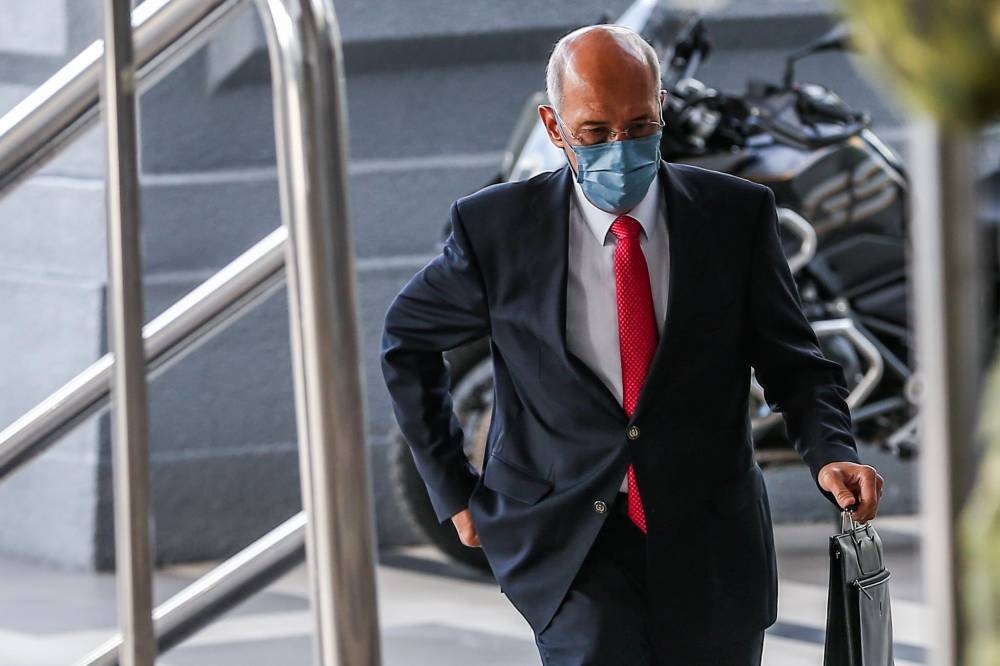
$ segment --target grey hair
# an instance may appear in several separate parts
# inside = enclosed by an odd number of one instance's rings
[[[644,59],[659,89],[661,74],[659,59],[655,49],[637,33],[630,29],[615,25],[600,25],[598,26],[584,26],[565,35],[557,41],[550,55],[546,68],[546,91],[549,102],[558,112],[561,108],[563,101],[563,81],[568,55],[568,44],[576,37],[585,32],[595,29],[602,29],[614,33],[622,38],[625,42],[629,46]]]

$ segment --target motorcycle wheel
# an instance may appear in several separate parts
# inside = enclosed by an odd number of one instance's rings
[[[400,499],[399,503],[411,522],[429,543],[454,560],[485,572],[491,572],[482,548],[468,547],[461,542],[451,521],[439,522],[434,512],[424,483],[415,465],[410,448],[399,430],[395,428],[390,436],[390,480]],[[466,435],[465,446],[466,454],[477,469],[481,469],[487,428],[490,420],[492,397],[492,365],[488,342],[484,339],[446,354],[449,363],[454,407]],[[484,405],[484,392],[489,394],[489,403]],[[489,379],[484,383],[484,367]]]

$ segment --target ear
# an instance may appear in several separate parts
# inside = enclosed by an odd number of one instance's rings
[[[554,110],[550,105],[544,104],[538,106],[539,117],[545,128],[549,139],[557,148],[564,149],[567,147],[560,134]]]

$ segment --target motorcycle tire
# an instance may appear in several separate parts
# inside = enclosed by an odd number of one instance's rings
[[[410,522],[429,543],[454,560],[484,572],[491,572],[487,560],[481,548],[465,546],[461,541],[451,521],[439,523],[432,506],[424,483],[417,469],[408,444],[400,431],[395,427],[390,435],[389,472],[392,486],[397,494],[399,504]],[[469,369],[489,356],[489,348],[485,339],[452,351],[446,355],[450,367],[451,383],[453,387]]]

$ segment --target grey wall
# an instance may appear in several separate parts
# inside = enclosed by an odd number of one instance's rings
[[[352,221],[357,257],[369,450],[381,546],[412,542],[418,536],[403,519],[385,471],[386,435],[394,424],[376,357],[383,313],[400,286],[431,257],[450,202],[489,181],[525,98],[543,85],[544,58],[554,38],[568,29],[621,11],[627,0],[527,3],[517,0],[346,0],[336,3],[345,40],[350,129]],[[152,381],[149,394],[157,560],[164,563],[225,556],[264,532],[300,507],[284,292],[280,292]],[[141,98],[143,240],[147,317],[152,317],[279,224],[269,81],[258,18],[248,11]],[[0,428],[106,351],[102,136],[98,127],[0,205]],[[112,521],[107,416],[94,417],[29,467],[0,485],[0,550],[77,567],[106,567],[112,565]],[[0,8],[0,112],[6,111],[99,33],[99,4],[94,0],[8,0]],[[706,66],[706,79],[735,87],[764,64],[776,73],[791,28],[797,28],[794,44],[821,30],[829,21],[823,4],[774,1],[740,5],[713,19],[713,29],[732,40]],[[872,109],[885,126],[896,123],[890,110],[838,55],[811,65],[814,77],[829,80],[847,98]],[[774,475],[773,493],[795,518],[822,511],[823,501],[800,469]],[[899,507],[910,501],[902,489]]]

